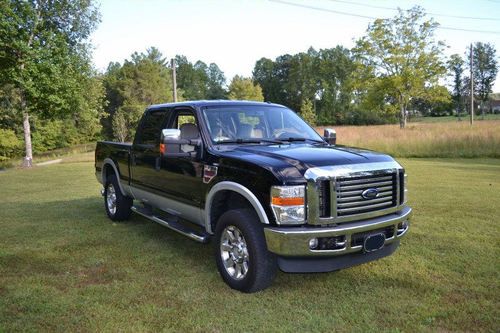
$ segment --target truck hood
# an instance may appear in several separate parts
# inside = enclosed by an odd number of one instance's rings
[[[310,168],[314,167],[344,165],[367,163],[395,161],[390,156],[367,150],[342,146],[316,145],[301,143],[293,143],[281,145],[241,145],[231,150],[219,151],[220,156],[225,158],[242,160],[262,167],[270,171],[283,181],[302,180],[305,172]]]

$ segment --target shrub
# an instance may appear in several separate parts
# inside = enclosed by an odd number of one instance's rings
[[[17,154],[19,154],[22,148],[22,143],[17,137],[13,130],[4,129],[0,129],[0,161],[6,160],[12,157]]]

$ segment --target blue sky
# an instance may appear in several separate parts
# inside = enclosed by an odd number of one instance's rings
[[[168,58],[182,53],[191,61],[201,60],[207,63],[214,62],[223,70],[228,81],[236,74],[250,76],[255,62],[262,57],[274,58],[287,53],[291,54],[306,50],[311,46],[317,49],[334,47],[339,44],[349,48],[353,46],[353,41],[363,35],[371,19],[310,9],[267,0],[100,0],[102,21],[92,38],[95,47],[94,60],[97,69],[104,70],[110,61],[122,62],[135,51],[141,52],[154,45]],[[448,46],[445,52],[446,56],[455,53],[464,54],[466,47],[472,42],[478,41],[493,43],[500,57],[500,0],[445,0],[401,1],[385,0],[374,1],[360,0],[282,0],[290,3],[365,16],[386,18],[396,13],[388,9],[373,8],[368,6],[376,6],[407,9],[415,5],[420,5],[429,13],[457,16],[492,18],[496,20],[454,18],[429,15],[444,27],[499,32],[495,34],[438,29],[436,38],[445,41]],[[500,92],[500,75],[494,87],[494,92]]]

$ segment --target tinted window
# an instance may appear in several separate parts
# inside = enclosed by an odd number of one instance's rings
[[[163,110],[161,111],[152,111],[147,113],[142,123],[142,127],[141,128],[136,139],[136,143],[141,144],[156,144],[160,141],[161,130],[167,113]]]

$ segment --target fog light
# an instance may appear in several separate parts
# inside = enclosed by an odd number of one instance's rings
[[[397,227],[397,234],[399,235],[406,231],[406,230],[408,227],[408,221],[402,221],[404,222],[399,223]]]
[[[318,239],[316,238],[312,238],[311,240],[310,238],[309,245],[310,249],[316,249],[318,245]]]

